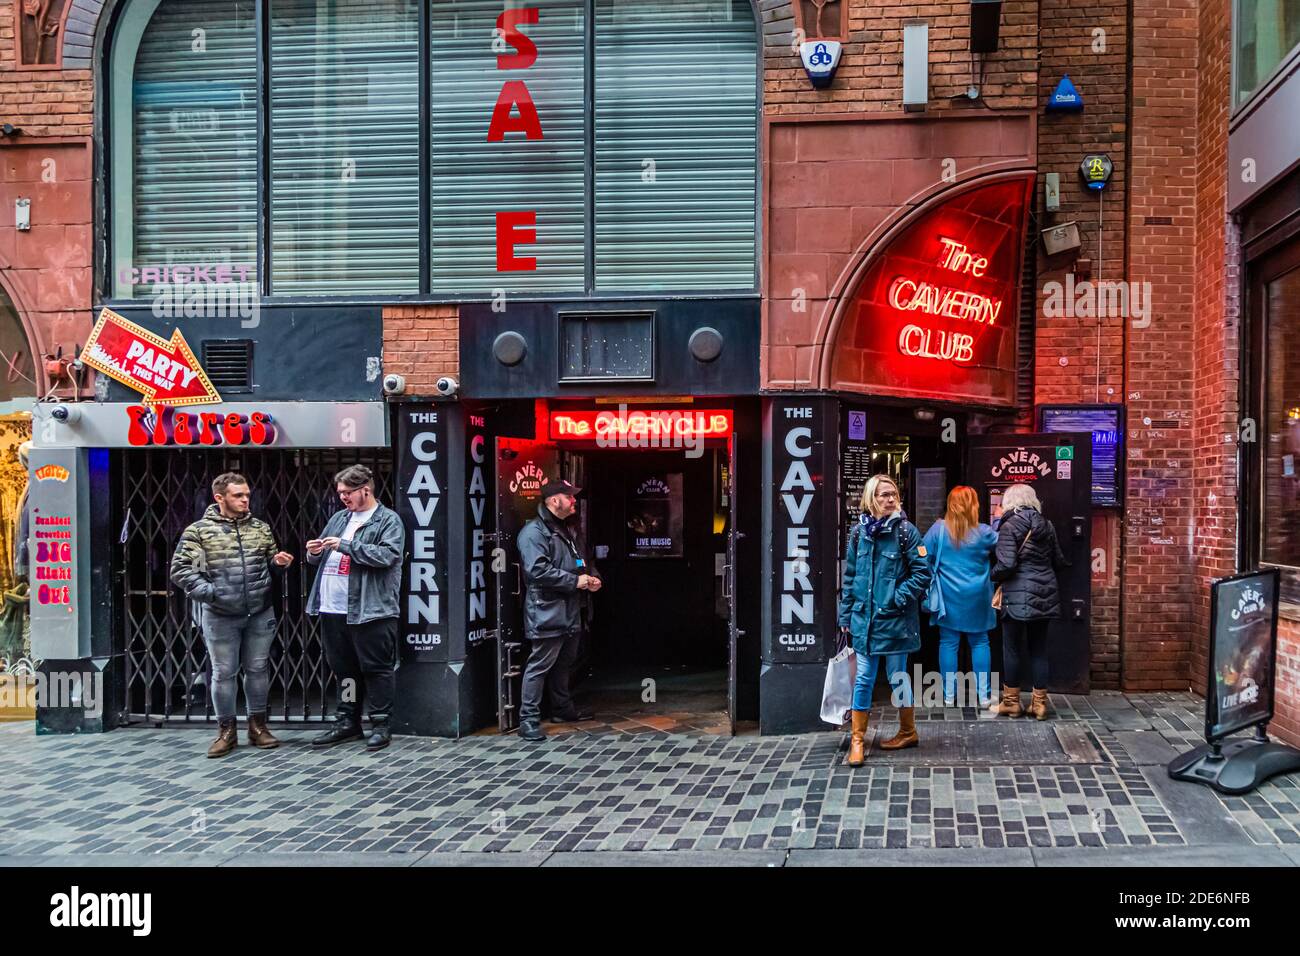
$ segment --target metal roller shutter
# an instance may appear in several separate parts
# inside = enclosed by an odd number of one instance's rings
[[[419,291],[419,0],[273,0],[271,34],[272,291],[276,294],[406,293]]]

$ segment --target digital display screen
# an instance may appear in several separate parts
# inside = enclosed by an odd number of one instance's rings
[[[1120,468],[1123,452],[1123,405],[1101,406],[1064,406],[1046,407],[1041,410],[1041,427],[1044,432],[1090,432],[1092,436],[1092,479],[1091,483],[1092,503],[1094,507],[1113,507],[1121,505]]]

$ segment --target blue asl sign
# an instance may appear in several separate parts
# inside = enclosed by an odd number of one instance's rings
[[[829,65],[833,62],[833,58],[827,50],[825,43],[818,43],[813,52],[809,57],[809,64],[813,66]]]
[[[1080,111],[1084,108],[1082,98],[1067,74],[1059,82],[1048,101],[1047,107],[1048,111]]]

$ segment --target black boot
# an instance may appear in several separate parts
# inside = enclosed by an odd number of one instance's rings
[[[358,740],[364,737],[359,717],[354,714],[341,712],[336,715],[334,723],[331,728],[311,740],[311,746],[323,747],[354,740]]]
[[[539,720],[535,719],[526,719],[521,721],[518,732],[520,737],[525,740],[532,741],[538,741],[545,740],[547,735],[542,728]]]
[[[371,716],[372,732],[367,740],[366,749],[370,751],[375,751],[383,749],[389,746],[391,742],[391,732],[388,714],[375,714]]]
[[[589,721],[594,718],[594,714],[588,711],[576,707],[568,712],[561,712],[553,713],[549,718],[550,722],[559,724],[562,723],[575,723]]]

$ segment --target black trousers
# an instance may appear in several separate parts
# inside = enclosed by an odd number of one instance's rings
[[[1022,679],[1031,675],[1034,689],[1047,689],[1049,679],[1048,638],[1049,620],[1025,621],[1004,617],[1002,624],[1003,630],[1003,685],[1023,688]],[[1030,665],[1026,674],[1026,663]]]
[[[340,682],[340,700],[336,712],[341,719],[358,721],[364,705],[371,718],[391,715],[395,694],[395,671],[397,656],[398,618],[385,618],[357,625],[349,625],[344,614],[320,613],[322,639],[327,662]]]
[[[551,715],[572,713],[573,709],[570,684],[581,641],[581,631],[575,631],[566,636],[532,639],[530,655],[524,672],[519,714],[522,721],[539,719],[543,687],[547,693]]]

